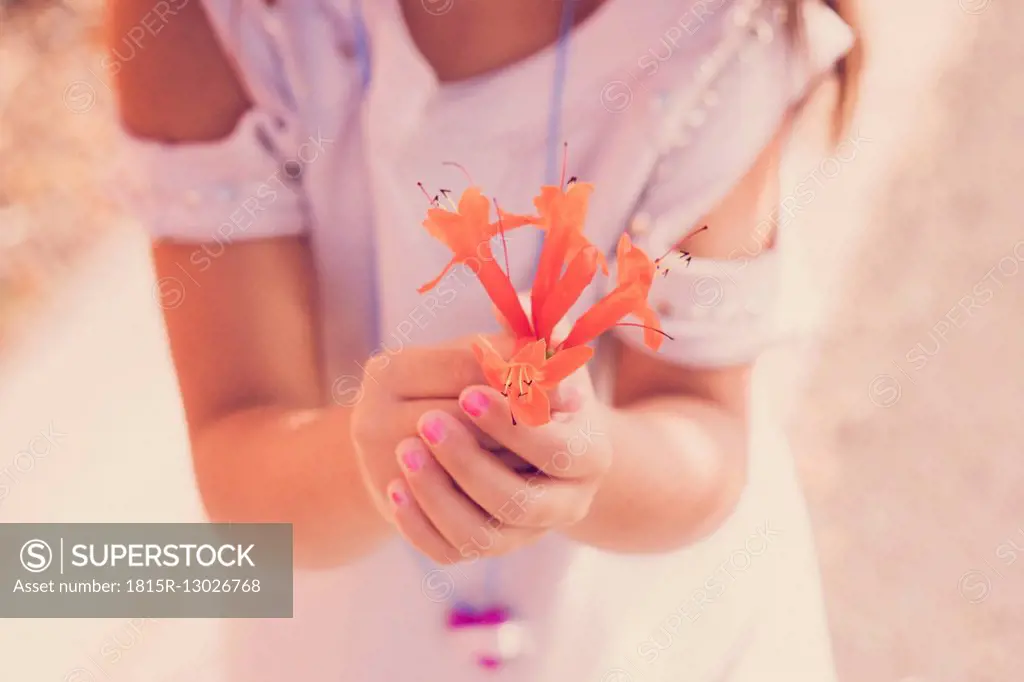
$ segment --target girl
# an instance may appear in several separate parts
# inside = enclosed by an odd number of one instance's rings
[[[532,682],[834,680],[811,534],[787,447],[759,391],[748,390],[755,361],[774,338],[777,278],[788,250],[785,230],[776,230],[779,162],[792,116],[812,90],[838,67],[849,105],[857,55],[845,3],[755,0],[602,1],[346,0],[209,0],[187,3],[118,0],[109,15],[125,139],[126,204],[153,233],[158,285],[191,435],[196,476],[209,516],[214,521],[282,521],[294,524],[296,563],[296,574],[294,619],[232,625],[231,681],[523,680]],[[556,418],[544,427],[512,426],[502,394],[488,387],[465,339],[486,332],[503,353],[509,347],[470,268],[456,267],[427,295],[416,293],[451,257],[421,226],[428,203],[415,186],[455,198],[468,184],[456,161],[507,211],[527,214],[541,184],[558,186],[564,140],[568,146],[567,174],[595,185],[585,231],[615,269],[615,247],[624,231],[652,258],[664,253],[650,298],[669,337],[657,355],[645,350],[640,329],[621,325],[600,339],[595,360],[560,386],[552,398]],[[543,231],[521,228],[508,234],[509,271],[520,292],[530,287]],[[597,283],[565,317],[571,323],[602,295]],[[140,25],[148,28],[145,48],[117,56]]]

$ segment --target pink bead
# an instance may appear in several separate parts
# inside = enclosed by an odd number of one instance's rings
[[[448,629],[458,629],[467,627],[498,626],[507,623],[510,619],[509,609],[502,607],[494,607],[478,611],[467,608],[456,607],[451,609],[448,614],[447,625]]]
[[[490,670],[495,670],[501,667],[502,661],[498,657],[486,655],[478,657],[477,663],[483,668]]]

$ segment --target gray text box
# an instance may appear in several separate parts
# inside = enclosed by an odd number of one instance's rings
[[[292,531],[290,524],[192,524],[0,524],[0,618],[292,618],[293,600]]]

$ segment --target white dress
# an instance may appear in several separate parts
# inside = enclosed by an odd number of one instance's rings
[[[527,212],[543,180],[553,48],[485,77],[440,86],[411,41],[395,0],[367,1],[362,24],[356,23],[346,0],[297,0],[266,8],[257,0],[203,0],[208,14],[256,104],[230,137],[216,144],[169,147],[125,138],[126,174],[146,181],[126,202],[158,237],[206,244],[186,268],[211,268],[224,244],[243,239],[308,232],[313,243],[322,295],[326,378],[336,402],[356,401],[362,360],[375,350],[434,343],[496,328],[490,304],[470,274],[458,267],[434,292],[420,297],[415,288],[438,274],[450,255],[420,227],[427,203],[415,184],[461,191],[466,181],[444,161],[457,161],[508,211]],[[832,681],[834,676],[812,536],[790,453],[755,373],[748,486],[734,515],[709,539],[670,554],[615,556],[553,536],[498,562],[476,562],[429,573],[397,539],[359,562],[334,571],[296,575],[294,619],[230,622],[233,682],[366,682],[495,680],[533,682]],[[596,186],[586,230],[591,240],[611,255],[619,236],[637,214],[648,217],[650,227],[635,236],[652,257],[661,254],[729,191],[776,132],[786,112],[851,46],[851,32],[833,12],[808,0],[804,49],[790,43],[779,11],[745,0],[608,1],[573,32],[564,89],[563,136],[569,141],[570,173]],[[657,280],[652,296],[676,342],[663,345],[662,357],[689,365],[716,366],[752,360],[775,331],[776,283],[787,252],[784,230],[775,249],[747,262],[694,261]],[[449,600],[480,598],[486,572],[493,580],[493,597],[510,604],[528,624],[534,646],[498,672],[482,670],[467,659],[442,621]],[[537,233],[524,230],[509,235],[511,270],[526,289],[537,247]],[[358,25],[365,25],[372,63],[368,80],[355,57]],[[592,305],[601,292],[594,285],[570,315]]]

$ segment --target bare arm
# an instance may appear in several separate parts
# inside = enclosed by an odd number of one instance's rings
[[[368,550],[389,532],[363,485],[350,437],[351,409],[327,404],[320,379],[315,314],[315,285],[308,244],[299,236],[230,243],[202,269],[193,263],[199,244],[154,244],[156,277],[180,276],[183,267],[194,280],[181,305],[164,312],[189,427],[195,471],[206,510],[212,520],[241,522],[272,521],[294,523],[297,564],[321,567],[341,563]],[[134,58],[123,63],[116,82],[124,127],[138,136],[162,141],[187,143],[219,140],[228,134],[251,104],[220,48],[199,3],[187,3]],[[154,0],[115,0],[108,11],[109,34],[115,42],[153,8]]]

